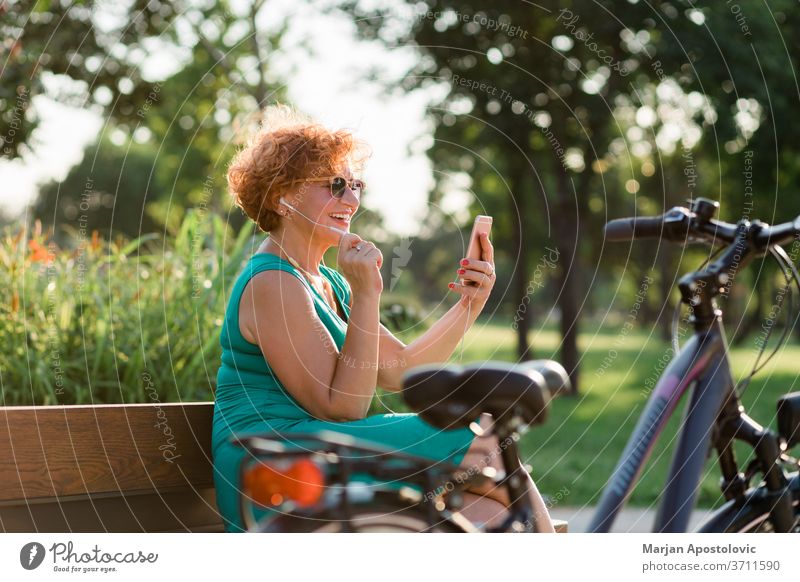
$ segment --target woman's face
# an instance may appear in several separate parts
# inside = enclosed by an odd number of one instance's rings
[[[294,197],[288,197],[291,204],[309,218],[319,224],[314,224],[300,216],[295,215],[294,222],[302,227],[315,240],[333,245],[338,245],[340,236],[335,232],[320,226],[330,226],[345,232],[349,232],[351,219],[359,207],[360,202],[359,198],[348,185],[341,198],[334,198],[331,194],[330,184],[327,175],[316,181],[303,182]],[[333,175],[342,176],[350,182],[354,177],[348,166]]]

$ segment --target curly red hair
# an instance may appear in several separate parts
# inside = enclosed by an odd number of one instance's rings
[[[268,108],[261,127],[245,147],[236,154],[228,167],[227,176],[229,191],[235,202],[263,231],[268,232],[278,226],[281,217],[276,211],[280,197],[292,192],[292,187],[308,178],[334,175],[341,171],[342,165],[349,163],[354,173],[361,170],[364,162],[369,155],[366,144],[346,130],[330,130],[311,119],[286,106],[279,105]]]

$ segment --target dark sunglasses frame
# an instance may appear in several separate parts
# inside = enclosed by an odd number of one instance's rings
[[[338,199],[342,198],[348,186],[359,199],[366,189],[366,183],[362,180],[358,179],[348,180],[340,175],[321,178],[308,179],[303,181],[310,182],[328,182],[329,191],[332,197]]]

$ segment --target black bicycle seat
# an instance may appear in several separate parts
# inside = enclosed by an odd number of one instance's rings
[[[524,424],[540,424],[546,420],[547,405],[550,399],[551,385],[553,390],[563,389],[563,381],[569,382],[566,372],[560,374],[561,366],[554,362],[540,361],[518,364],[491,361],[470,364],[465,366],[432,364],[416,367],[404,374],[402,394],[405,402],[425,421],[439,428],[451,429],[469,426],[483,412],[491,413],[497,423],[517,416]],[[537,368],[545,369],[550,377],[550,386],[547,378]]]

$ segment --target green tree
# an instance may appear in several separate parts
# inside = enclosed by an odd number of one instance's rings
[[[116,219],[128,234],[138,233],[134,218],[144,215],[142,225],[164,225],[174,233],[188,208],[198,206],[224,212],[232,210],[217,193],[224,188],[224,169],[241,135],[258,125],[262,108],[286,95],[280,81],[268,78],[273,49],[280,44],[284,30],[264,31],[258,23],[265,6],[264,0],[246,3],[212,2],[135,2],[129,7],[111,7],[106,3],[83,2],[63,3],[18,1],[4,23],[6,33],[15,39],[14,52],[3,74],[4,78],[30,77],[30,82],[19,90],[27,96],[22,105],[28,109],[32,96],[44,92],[42,80],[47,72],[84,83],[72,94],[47,92],[49,96],[98,111],[108,118],[108,131],[117,135],[114,146],[103,138],[87,156],[95,161],[99,156],[112,165],[86,173],[87,167],[75,169],[68,187],[49,186],[35,210],[48,224],[65,216],[55,213],[54,194],[58,195],[62,208],[78,208],[84,187],[78,184],[96,170],[107,177],[112,167],[123,171],[125,151],[132,148],[143,155],[148,147],[151,167],[144,169],[142,156],[136,157],[136,189],[123,184],[123,173],[118,174],[118,187],[111,189],[112,176],[103,182],[105,192],[125,192],[113,201],[137,204],[137,215],[119,212]],[[17,121],[12,101],[0,98],[0,117],[23,127],[13,133],[15,150],[7,152],[13,157],[29,138],[28,115]],[[164,79],[144,78],[143,70],[148,58],[156,54],[171,62],[174,72]],[[229,215],[235,227],[245,222],[238,211]],[[113,17],[100,27],[96,21],[110,11]],[[32,73],[26,66],[38,58],[37,64]],[[138,186],[146,175],[147,188]],[[113,228],[110,222],[103,225],[103,231]],[[98,147],[112,149],[100,155]]]
[[[4,41],[0,48],[3,66],[0,72],[0,134],[5,138],[0,156],[9,159],[17,158],[30,148],[32,132],[38,121],[31,105],[35,96],[47,94],[66,104],[109,111],[116,121],[136,119],[138,105],[146,101],[151,86],[142,77],[138,65],[148,40],[158,38],[165,42],[175,38],[170,24],[176,13],[171,4],[144,0],[135,0],[124,7],[102,2],[104,15],[112,17],[102,26],[98,26],[96,3],[89,0],[69,0],[62,2],[47,0],[4,0],[0,5],[0,28]],[[77,82],[57,92],[47,91],[44,80],[55,75]]]
[[[72,168],[62,182],[51,181],[41,187],[39,196],[33,208],[33,214],[41,219],[43,225],[54,227],[59,243],[64,244],[69,236],[82,231],[84,236],[96,230],[107,238],[121,233],[134,238],[141,234],[155,231],[159,225],[145,211],[147,200],[154,197],[155,183],[153,174],[155,166],[155,152],[147,145],[130,143],[125,148],[105,141],[94,144],[87,149],[81,162]]]
[[[190,56],[179,71],[154,86],[147,101],[139,107],[139,117],[134,122],[121,125],[122,129],[134,136],[139,132],[146,137],[146,142],[157,148],[156,179],[159,188],[157,197],[147,205],[147,214],[173,231],[179,225],[186,210],[194,206],[210,207],[219,212],[230,212],[232,207],[215,194],[223,190],[226,165],[242,138],[258,126],[263,108],[270,103],[286,100],[285,86],[279,80],[268,80],[273,49],[280,45],[285,29],[267,32],[259,28],[258,19],[265,5],[264,0],[256,0],[233,8],[229,2],[207,3],[200,8],[194,3],[186,3],[180,14],[191,24],[194,36],[189,47]],[[235,227],[245,222],[240,212],[234,211],[228,215]]]
[[[784,39],[766,28],[773,18],[787,26],[790,16],[787,2],[774,2],[773,15],[755,2],[741,2],[758,35],[762,88],[756,88],[755,59],[749,58],[746,82],[727,78],[731,67],[724,62],[727,55],[737,59],[754,52],[742,43],[740,19],[725,9],[680,2],[494,2],[490,5],[462,0],[438,0],[407,5],[405,13],[389,8],[377,9],[357,1],[344,5],[367,38],[378,38],[392,46],[413,44],[421,54],[417,64],[399,83],[406,91],[447,82],[447,97],[430,112],[436,128],[430,155],[441,175],[468,172],[477,196],[473,211],[501,213],[495,239],[515,265],[514,298],[526,296],[531,264],[540,257],[529,249],[555,245],[560,253],[557,296],[562,337],[561,358],[577,387],[579,354],[576,344],[581,308],[589,302],[588,289],[599,274],[596,260],[605,250],[601,238],[602,225],[608,218],[659,211],[690,192],[680,183],[666,191],[662,184],[677,172],[683,147],[696,147],[706,155],[720,144],[720,135],[736,143],[752,138],[740,124],[742,116],[729,106],[743,107],[738,99],[767,101],[773,73],[781,78],[775,86],[790,93],[791,53],[781,48],[788,58],[774,58]],[[677,137],[668,138],[674,128],[660,117],[661,94],[670,85],[678,98],[694,91],[708,107],[679,107],[684,120]],[[662,294],[667,292],[672,259],[661,257],[650,264],[663,271]],[[529,356],[526,319],[518,327],[518,356]],[[650,158],[653,168],[648,190],[641,192],[642,164]],[[650,108],[657,119],[645,124],[641,118],[648,95],[655,99]],[[739,95],[731,96],[730,83],[742,87]],[[641,136],[630,135],[630,128],[637,128]],[[668,127],[659,137],[659,125]],[[648,270],[641,264],[637,276]],[[731,167],[719,166],[720,175]],[[631,252],[623,247],[612,253]],[[787,106],[779,112],[788,118]]]
[[[616,96],[629,88],[628,71],[640,70],[641,48],[622,45],[619,35],[624,25],[607,17],[601,4],[583,8],[576,21],[571,10],[558,11],[558,3],[550,2],[538,7],[519,2],[498,2],[487,8],[472,2],[448,1],[426,3],[427,10],[418,10],[406,32],[388,40],[384,27],[391,15],[362,12],[358,4],[349,6],[366,34],[392,42],[416,44],[423,55],[417,67],[406,77],[406,88],[422,87],[440,79],[450,84],[449,95],[430,113],[437,126],[431,155],[437,167],[449,171],[468,171],[478,197],[474,210],[496,211],[499,219],[496,241],[508,251],[515,266],[514,297],[518,304],[529,294],[530,265],[541,258],[530,249],[547,245],[558,250],[558,299],[562,337],[561,357],[577,389],[578,361],[577,340],[583,265],[578,228],[587,214],[593,163],[605,154],[614,131],[612,105]],[[519,357],[529,357],[527,311],[517,325]],[[590,26],[598,41],[590,45],[575,38],[584,26]],[[641,27],[643,8],[631,6],[632,18]]]

